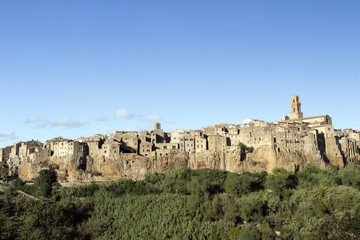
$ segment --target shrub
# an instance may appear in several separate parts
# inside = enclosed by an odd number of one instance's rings
[[[297,184],[297,180],[296,176],[292,173],[281,168],[278,168],[273,170],[273,174],[271,174],[267,175],[265,185],[266,188],[273,191],[276,195],[283,197],[288,196],[289,194],[289,190],[295,188]]]
[[[34,185],[37,189],[37,195],[40,196],[49,197],[51,196],[53,187],[56,182],[57,184],[57,179],[56,172],[54,171],[55,170],[51,168],[49,169],[44,169],[39,172],[39,175],[35,178]]]
[[[244,173],[239,175],[234,173],[229,173],[226,180],[224,184],[225,191],[230,194],[233,194],[239,197],[244,194],[245,194],[262,189],[266,174],[266,172],[254,174],[247,172]]]
[[[347,164],[344,168],[339,170],[339,175],[341,179],[342,184],[355,187],[358,188],[360,188],[360,168],[352,164]]]

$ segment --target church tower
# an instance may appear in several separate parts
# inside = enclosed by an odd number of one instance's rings
[[[303,118],[303,113],[301,111],[301,104],[299,100],[299,96],[292,96],[291,99],[291,104],[290,102],[291,109],[290,116],[290,120],[293,120]]]
[[[154,125],[154,130],[161,130],[161,124],[158,122],[157,121]]]

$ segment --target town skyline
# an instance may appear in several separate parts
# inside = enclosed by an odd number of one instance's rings
[[[181,161],[183,165],[192,169],[205,168],[218,168],[235,172],[264,170],[270,172],[275,168],[280,166],[292,171],[299,171],[306,163],[326,169],[330,166],[344,167],[348,163],[358,162],[359,156],[360,131],[345,129],[339,130],[334,128],[331,116],[327,115],[304,117],[299,96],[292,96],[290,100],[290,113],[281,120],[269,122],[253,119],[247,119],[241,124],[229,124],[205,126],[200,129],[190,130],[179,129],[169,132],[162,130],[161,123],[155,122],[153,130],[139,131],[117,131],[112,135],[108,136],[100,134],[88,137],[78,137],[74,139],[68,139],[61,137],[46,140],[44,143],[37,141],[20,142],[4,148],[0,148],[0,161],[8,164],[12,176],[18,174],[22,180],[32,180],[41,167],[55,164],[59,169],[58,173],[63,180],[76,181],[88,180],[99,174],[108,179],[115,180],[121,176],[134,179],[140,179],[148,172],[155,172],[170,166],[175,167]],[[69,162],[75,164],[70,167]]]

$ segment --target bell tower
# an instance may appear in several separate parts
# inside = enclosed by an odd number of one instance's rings
[[[161,130],[161,124],[158,122],[157,121],[154,125],[154,129],[157,130]]]
[[[290,116],[290,120],[300,119],[303,118],[303,112],[301,112],[301,104],[299,100],[299,96],[292,96],[291,99],[291,104],[290,102],[291,109]]]

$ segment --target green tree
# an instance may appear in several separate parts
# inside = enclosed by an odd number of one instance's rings
[[[5,163],[7,162],[0,162],[0,179],[4,180],[8,179],[9,172],[9,168],[7,164]]]
[[[52,168],[48,169],[44,169],[40,171],[38,176],[35,178],[34,185],[36,188],[36,194],[39,196],[50,197],[52,193],[53,187],[57,182],[57,178],[56,173]]]
[[[279,196],[284,197],[288,196],[290,192],[289,190],[295,188],[297,184],[297,180],[296,175],[286,170],[281,168],[278,168],[273,170],[273,174],[269,174],[266,178],[265,187],[270,190],[271,190],[276,194]]]
[[[300,187],[311,188],[315,186],[332,186],[338,184],[342,183],[341,182],[340,178],[338,176],[337,172],[330,172],[308,164],[306,164],[302,170],[302,171],[296,174],[298,181]]]
[[[242,174],[229,173],[224,183],[224,188],[227,193],[235,195],[239,197],[242,195],[255,191],[257,191],[261,189],[263,189],[263,185],[267,174],[266,172],[258,173],[253,174],[253,173],[246,172]]]
[[[360,168],[352,164],[347,164],[344,168],[339,170],[339,172],[338,172],[341,179],[342,184],[355,187],[358,188],[360,188]]]

